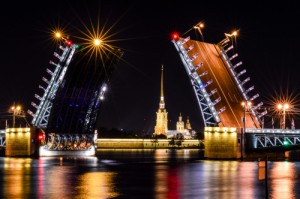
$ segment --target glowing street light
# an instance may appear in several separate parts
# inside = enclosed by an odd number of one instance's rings
[[[226,33],[224,33],[226,37],[232,37],[232,36],[236,37],[238,35],[238,31],[234,31],[230,34]]]
[[[237,31],[233,31],[231,35],[236,37],[238,34],[238,32]]]
[[[244,149],[244,137],[246,130],[246,111],[250,110],[250,109],[252,105],[251,101],[243,101],[241,104],[244,109],[244,113],[243,120],[244,126],[241,137],[241,159],[243,159]]]
[[[58,40],[59,39],[62,37],[62,34],[59,32],[55,32],[55,36]]]
[[[13,128],[15,128],[15,119],[16,115],[20,115],[21,113],[21,106],[16,106],[15,104],[10,108],[10,112],[13,113]]]
[[[66,44],[70,46],[68,42],[70,42],[69,37],[70,36],[66,36],[61,30],[57,29],[58,30],[53,30],[53,37],[55,40],[60,42],[61,41],[65,42]]]
[[[100,39],[94,39],[94,45],[96,46],[100,46],[102,42]]]
[[[250,101],[245,101],[247,102],[242,102],[241,104],[244,109],[244,115],[243,119],[244,127],[244,132],[246,128],[246,111],[250,109],[252,104]]]
[[[201,36],[202,40],[203,41],[204,41],[203,34],[201,30],[203,27],[204,29],[204,24],[201,22],[198,23],[198,24],[194,26],[194,29],[197,29],[199,32]]]
[[[287,103],[281,104],[283,103],[279,103],[277,106],[277,108],[280,112],[282,109],[283,119],[281,128],[284,129],[285,129],[286,123],[285,124],[286,113],[286,109],[287,111],[290,107],[291,106]]]

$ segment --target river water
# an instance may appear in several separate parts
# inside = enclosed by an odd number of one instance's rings
[[[0,157],[0,198],[52,198],[56,199],[69,198],[113,198],[144,199],[148,198],[165,199],[178,199],[185,198],[189,199],[208,198],[242,199],[265,198],[266,189],[265,180],[258,180],[259,170],[258,161],[218,160],[204,160],[202,151],[189,149],[173,150],[158,149],[156,150],[104,150],[98,151],[97,157],[57,157],[23,158]],[[268,188],[269,198],[287,199],[300,198],[300,162],[294,161],[268,161]]]

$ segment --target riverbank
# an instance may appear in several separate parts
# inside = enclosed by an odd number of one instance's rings
[[[176,148],[187,149],[198,149],[203,148],[203,141],[199,140],[192,139],[188,140],[175,140],[173,143],[171,140],[165,139],[97,139],[97,148],[100,149],[172,149]]]

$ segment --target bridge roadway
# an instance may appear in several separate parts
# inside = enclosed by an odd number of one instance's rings
[[[219,110],[225,106],[226,110],[219,114],[220,119],[221,121],[218,125],[221,127],[232,127],[243,128],[244,124],[242,119],[244,116],[244,109],[241,105],[241,103],[244,99],[233,77],[230,73],[230,71],[222,57],[220,47],[216,45],[192,40],[188,40],[184,45],[184,49],[188,49],[189,46],[194,45],[194,48],[188,52],[189,56],[191,57],[196,54],[199,56],[193,61],[193,65],[196,66],[202,62],[203,62],[203,66],[197,69],[198,76],[199,75],[207,71],[209,73],[201,77],[201,81],[205,83],[211,80],[214,80],[211,84],[206,87],[208,93],[217,87],[217,92],[212,95],[211,98],[212,101],[216,100],[220,97],[222,100],[215,105],[216,110]],[[254,118],[251,117],[251,114],[246,114],[246,128],[260,128],[258,121]]]

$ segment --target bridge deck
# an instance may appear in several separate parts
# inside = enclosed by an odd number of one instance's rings
[[[214,106],[218,110],[225,106],[226,110],[219,114],[220,120],[219,126],[230,127],[238,127],[242,128],[244,125],[242,119],[244,115],[244,110],[240,103],[245,100],[244,99],[238,88],[237,84],[235,83],[232,75],[231,75],[229,70],[222,58],[220,54],[221,50],[217,45],[202,42],[190,40],[183,45],[187,50],[188,46],[194,45],[194,48],[188,53],[190,57],[198,53],[199,56],[193,61],[193,65],[195,66],[202,62],[204,63],[202,67],[198,68],[197,72],[199,75],[206,71],[209,73],[201,77],[201,81],[205,83],[211,80],[214,80],[211,84],[206,87],[208,92],[209,92],[217,87],[217,92],[211,96],[211,100],[213,101],[221,97],[221,101]],[[256,119],[252,118],[250,114],[246,114],[246,128],[256,128],[260,126]]]

